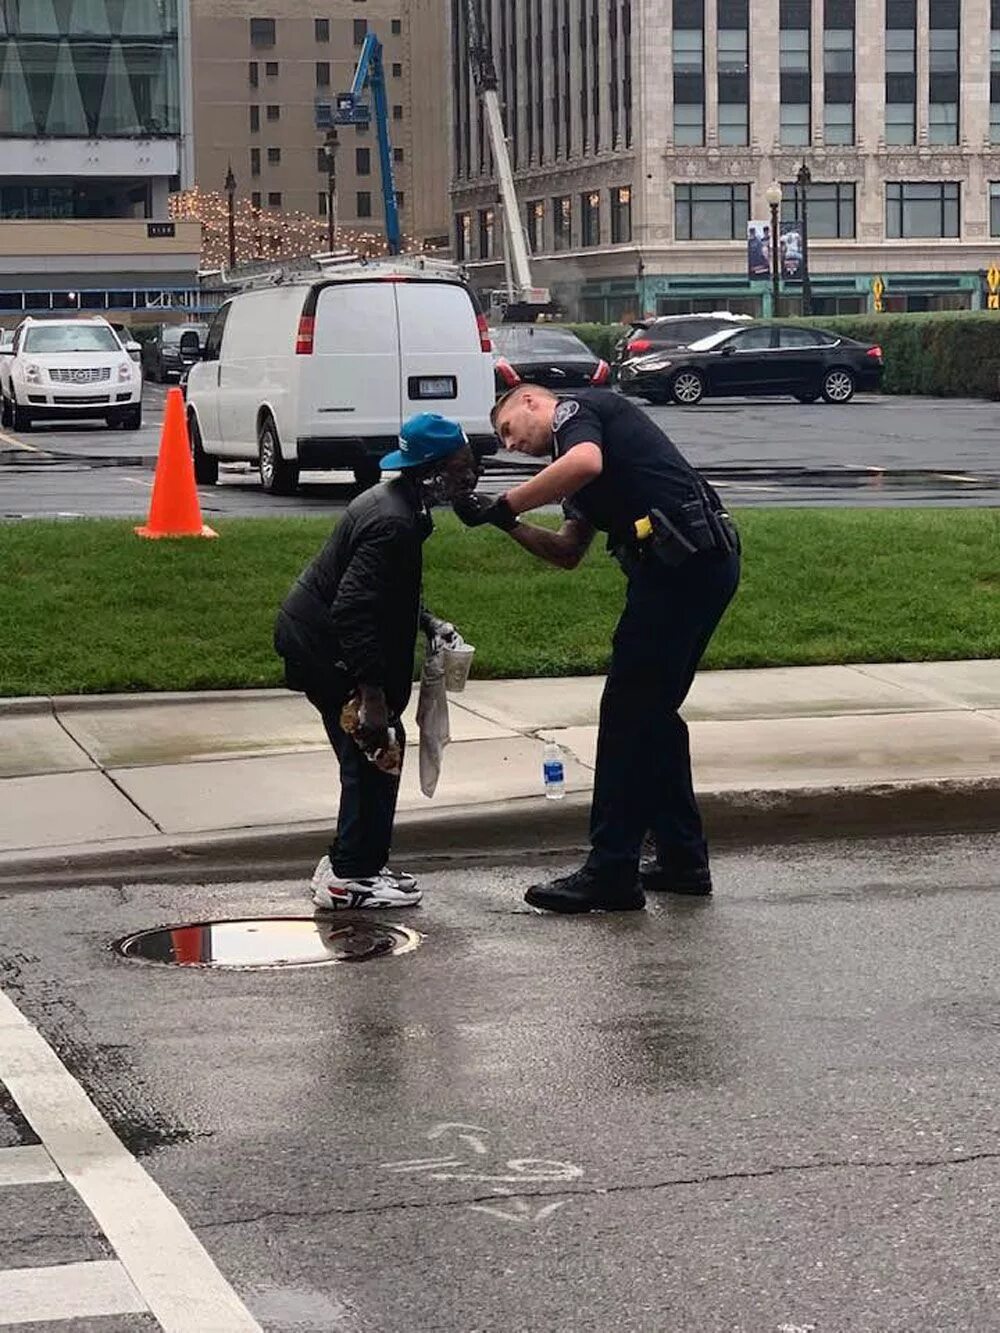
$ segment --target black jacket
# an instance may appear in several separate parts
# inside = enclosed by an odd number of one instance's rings
[[[431,530],[431,520],[412,484],[402,476],[370,489],[354,500],[318,555],[298,577],[278,612],[274,637],[275,649],[286,660],[286,678],[289,686],[336,701],[347,697],[358,684],[383,687],[390,707],[400,713],[409,699],[421,601],[422,543]]]

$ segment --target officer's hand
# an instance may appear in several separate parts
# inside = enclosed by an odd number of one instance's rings
[[[369,753],[374,753],[388,744],[388,729],[389,721],[388,708],[383,688],[362,686],[360,693],[359,722],[356,738],[362,749]]]
[[[504,496],[494,499],[474,492],[453,502],[453,510],[462,522],[469,527],[476,527],[488,524],[495,526],[505,531],[510,531],[516,526],[518,519]]]

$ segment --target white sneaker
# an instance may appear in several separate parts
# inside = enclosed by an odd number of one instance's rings
[[[407,872],[391,869],[387,864],[379,873],[378,877],[393,882],[400,888],[409,892],[415,889],[417,881],[413,875]],[[332,869],[329,855],[324,855],[319,862],[314,872],[311,883],[313,889],[326,886],[331,879],[337,879]]]
[[[336,876],[329,868],[324,877],[320,878],[318,867],[312,883],[312,902],[317,909],[327,911],[366,908],[398,908],[415,906],[421,901],[422,892],[415,888],[406,888],[393,878],[381,874],[367,878],[349,878]]]
[[[392,880],[400,887],[407,890],[411,890],[415,888],[417,882],[415,877],[411,874],[407,872],[393,869],[386,865],[379,873],[381,877]]]

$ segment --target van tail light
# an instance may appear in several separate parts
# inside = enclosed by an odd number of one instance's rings
[[[480,340],[481,350],[486,353],[492,353],[492,344],[489,336],[489,332],[487,320],[484,314],[478,313],[476,322]]]
[[[607,362],[602,359],[598,363],[598,365],[591,378],[591,383],[595,385],[603,385],[608,383],[610,376],[610,368]]]
[[[647,339],[636,339],[627,344],[627,352],[634,355],[644,353],[650,351],[653,346],[652,342]]]
[[[299,322],[295,350],[296,355],[311,355],[313,351],[315,320],[314,316],[302,315]]]
[[[521,383],[520,377],[508,361],[502,357],[497,357],[495,364],[495,368],[496,372],[507,387],[511,388]]]
[[[867,357],[879,360],[882,360],[883,356],[883,351],[880,345],[876,345],[868,349],[867,354],[866,352]]]

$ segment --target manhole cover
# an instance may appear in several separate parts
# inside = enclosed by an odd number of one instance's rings
[[[343,922],[334,918],[252,918],[188,924],[135,933],[114,942],[113,949],[126,959],[136,961],[186,967],[231,968],[270,968],[360,962],[413,951],[420,942],[420,935],[409,929],[372,922]]]

